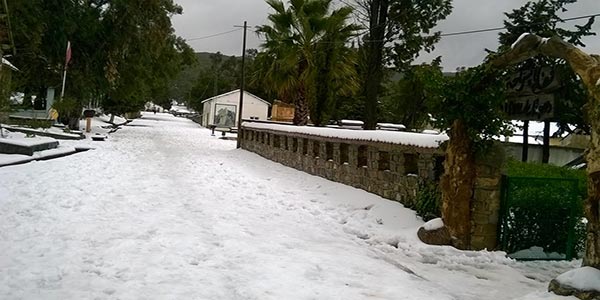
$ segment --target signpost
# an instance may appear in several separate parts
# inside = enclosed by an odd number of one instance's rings
[[[551,67],[542,67],[530,64],[522,67],[514,74],[510,78],[507,83],[507,100],[504,106],[504,110],[510,120],[524,120],[523,146],[522,161],[527,161],[528,155],[528,136],[529,121],[541,121],[545,122],[543,152],[542,163],[548,163],[549,159],[549,121],[555,117],[556,103],[555,94],[562,86],[561,81],[555,68]]]

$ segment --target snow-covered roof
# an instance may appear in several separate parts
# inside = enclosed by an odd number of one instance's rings
[[[448,136],[444,134],[435,135],[409,132],[393,131],[369,130],[350,130],[320,127],[298,126],[247,122],[243,122],[242,126],[248,128],[273,130],[294,133],[298,133],[326,137],[356,140],[391,143],[396,144],[428,148],[437,148],[443,142],[448,140]]]
[[[19,71],[20,70],[13,65],[7,60],[4,58],[2,58],[2,64],[6,65],[7,66],[13,70],[15,71]]]
[[[218,95],[204,100],[200,103],[203,103],[216,99],[231,95],[240,92],[240,89],[237,89],[220,95]],[[261,98],[246,91],[244,91],[244,94],[252,97],[268,105],[268,106],[272,106],[271,105],[268,101],[261,99]]]

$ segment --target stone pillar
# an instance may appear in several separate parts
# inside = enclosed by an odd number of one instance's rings
[[[476,159],[476,176],[473,200],[471,206],[471,249],[476,250],[486,249],[491,250],[496,249],[497,245],[497,232],[499,219],[501,195],[501,186],[502,170],[506,156],[504,148],[498,144],[494,144],[485,155],[478,155]]]
[[[358,164],[358,148],[359,146],[355,144],[350,144],[348,148],[348,154],[349,166],[354,167],[352,168],[357,168]]]
[[[427,179],[433,179],[434,177],[434,167],[435,163],[433,155],[428,153],[421,153],[418,157],[418,174],[420,178]]]

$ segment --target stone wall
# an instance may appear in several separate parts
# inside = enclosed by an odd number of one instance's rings
[[[420,181],[438,181],[443,172],[444,152],[438,148],[430,148],[388,143],[327,137],[301,133],[243,127],[241,134],[241,148],[254,152],[268,159],[310,174],[355,187],[381,196],[385,198],[398,201],[408,207],[414,207]],[[472,206],[472,249],[495,249],[500,199],[501,166],[503,161],[504,154],[493,153],[493,158],[487,156],[478,160],[476,185],[474,199]],[[501,147],[496,147],[495,151],[503,151]]]
[[[441,174],[441,163],[443,159],[443,152],[436,148],[426,148],[387,143],[326,137],[297,133],[293,133],[264,129],[255,129],[243,128],[241,146],[245,149],[256,153],[268,159],[305,172],[368,191],[386,198],[398,201],[409,207],[413,206],[417,192],[419,180],[436,180]]]

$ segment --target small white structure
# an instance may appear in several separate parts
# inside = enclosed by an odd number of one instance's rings
[[[237,121],[239,116],[239,112],[238,108],[240,95],[240,89],[212,97],[201,102],[203,105],[202,125],[206,127],[213,125],[219,127],[237,127]],[[246,119],[267,120],[268,116],[268,109],[271,104],[264,100],[248,92],[244,91],[242,119]]]

